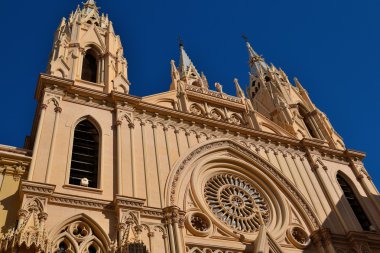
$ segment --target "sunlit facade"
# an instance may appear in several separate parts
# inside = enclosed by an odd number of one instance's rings
[[[236,95],[226,94],[219,82],[212,90],[205,75],[198,71],[181,42],[178,63],[171,61],[171,83],[167,92],[141,97],[130,95],[130,84],[127,72],[128,65],[119,36],[115,32],[108,15],[102,14],[93,0],[89,0],[60,22],[56,33],[46,73],[39,76],[35,97],[38,103],[31,135],[26,140],[24,148],[0,146],[0,225],[1,229],[0,252],[104,253],[109,252],[144,253],[276,253],[282,252],[357,253],[380,252],[380,196],[363,164],[364,153],[346,148],[342,137],[335,131],[325,114],[318,109],[297,79],[292,83],[282,70],[266,63],[247,40],[250,85],[245,93],[235,78]]]

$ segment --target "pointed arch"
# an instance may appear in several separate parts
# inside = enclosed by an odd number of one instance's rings
[[[321,139],[321,137],[316,130],[317,126],[314,123],[310,115],[310,113],[309,111],[303,104],[299,103],[298,106],[298,110],[303,122],[307,130],[307,131],[313,139],[314,138]]]
[[[363,230],[368,231],[372,230],[371,229],[372,224],[361,203],[358,197],[357,190],[356,192],[355,188],[352,183],[344,173],[340,171],[336,174],[336,179],[343,193],[343,195],[346,200],[350,206],[354,214],[357,219]]]
[[[223,166],[230,166],[231,170],[238,171],[240,170],[242,175],[246,174],[267,184],[264,188],[271,191],[277,191],[269,194],[274,197],[277,194],[284,194],[301,215],[310,231],[314,230],[321,224],[307,200],[300,192],[293,183],[288,180],[282,173],[275,168],[271,164],[249,149],[238,143],[229,139],[213,139],[200,144],[192,148],[179,159],[174,165],[169,175],[165,188],[165,201],[167,206],[176,205],[182,208],[181,197],[185,192],[192,178],[202,174],[201,170],[207,170],[208,164],[214,163],[223,164]],[[278,231],[285,229],[283,225],[273,224]],[[282,212],[288,212],[281,206],[276,208]]]
[[[40,212],[44,212],[44,205],[41,200],[37,197],[30,199],[24,206],[24,209],[27,210],[31,208],[33,208],[37,207],[39,213]]]
[[[78,119],[73,125],[69,156],[68,168],[67,183],[77,185],[94,188],[99,188],[100,182],[101,147],[102,137],[101,128],[98,122],[91,116],[87,115]]]
[[[86,214],[82,213],[71,217],[65,220],[53,227],[49,233],[49,238],[53,245],[57,243],[61,239],[65,237],[72,243],[74,243],[76,251],[74,252],[80,252],[81,247],[75,244],[76,241],[72,234],[68,231],[61,232],[72,224],[78,222],[82,222],[88,226],[92,230],[92,234],[95,237],[87,238],[85,243],[89,243],[91,240],[95,240],[96,242],[101,244],[102,248],[104,249],[103,253],[110,247],[111,241],[107,234],[103,229],[96,221]]]

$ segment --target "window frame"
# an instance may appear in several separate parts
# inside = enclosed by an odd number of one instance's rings
[[[335,180],[342,195],[339,197],[342,199],[347,210],[349,209],[353,216],[359,225],[359,228],[363,231],[368,232],[372,231],[370,230],[372,229],[366,230],[363,228],[361,223],[353,209],[346,196],[338,180],[338,176],[340,176],[346,183],[350,188],[356,199],[363,211],[366,216],[366,217],[370,223],[370,226],[374,226],[375,223],[374,223],[369,211],[366,207],[361,198],[362,196],[358,191],[358,190],[355,184],[346,174],[341,171],[338,171],[335,175]]]
[[[102,193],[103,184],[102,175],[103,169],[102,171],[103,163],[102,165],[103,159],[103,133],[101,128],[98,122],[91,116],[87,115],[88,116],[81,117],[74,122],[71,127],[70,135],[70,139],[68,151],[65,182],[63,188],[67,188],[77,190],[92,191],[90,192]],[[72,154],[73,150],[75,130],[78,124],[84,120],[88,120],[95,127],[98,132],[99,137],[98,148],[98,160],[97,187],[86,187],[79,185],[69,183],[70,179],[71,167]]]

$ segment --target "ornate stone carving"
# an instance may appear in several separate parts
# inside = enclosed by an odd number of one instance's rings
[[[261,195],[249,182],[237,176],[229,174],[220,174],[209,179],[206,183],[204,193],[206,201],[211,211],[225,224],[236,230],[244,232],[255,232],[260,226],[262,222],[267,223],[269,222],[270,212],[265,199]]]
[[[171,183],[170,192],[170,201],[173,206],[176,201],[176,193],[177,183],[179,179],[182,172],[185,168],[192,160],[211,149],[221,148],[223,146],[228,147],[235,151],[248,157],[254,161],[257,165],[263,168],[268,172],[275,178],[287,189],[288,189],[292,196],[301,206],[312,223],[315,228],[319,228],[319,223],[317,218],[307,202],[304,199],[294,185],[293,185],[281,174],[273,167],[266,162],[264,160],[248,150],[233,142],[225,140],[214,142],[202,146],[194,150],[185,158],[179,164],[176,171],[173,179]]]
[[[287,231],[287,237],[292,244],[298,248],[302,249],[307,247],[310,243],[311,240],[310,239],[308,235],[304,229],[298,226],[296,226],[289,228]]]
[[[190,112],[195,115],[199,115],[198,116],[203,114],[201,108],[200,109],[199,105],[194,104],[190,106]]]
[[[187,214],[185,223],[186,227],[193,235],[198,236],[207,236],[211,232],[212,224],[210,219],[204,214],[200,212],[196,211]]]

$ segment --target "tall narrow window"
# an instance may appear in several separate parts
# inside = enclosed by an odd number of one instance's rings
[[[311,136],[311,137],[315,138],[319,138],[318,134],[316,133],[315,128],[308,115],[308,111],[303,106],[299,105],[299,112],[307,129]]]
[[[343,192],[346,199],[350,205],[354,213],[362,227],[364,231],[369,231],[370,229],[371,224],[368,218],[358,200],[354,192],[351,187],[347,182],[342,176],[338,174],[337,176],[337,180]]]
[[[99,134],[97,130],[91,122],[87,120],[83,120],[75,127],[72,155],[69,184],[80,185],[95,188],[97,187],[98,169],[99,143]]]
[[[97,71],[98,67],[97,60],[95,56],[95,54],[92,50],[88,50],[85,55],[83,59],[82,74],[81,78],[84,80],[96,83],[97,81]]]

